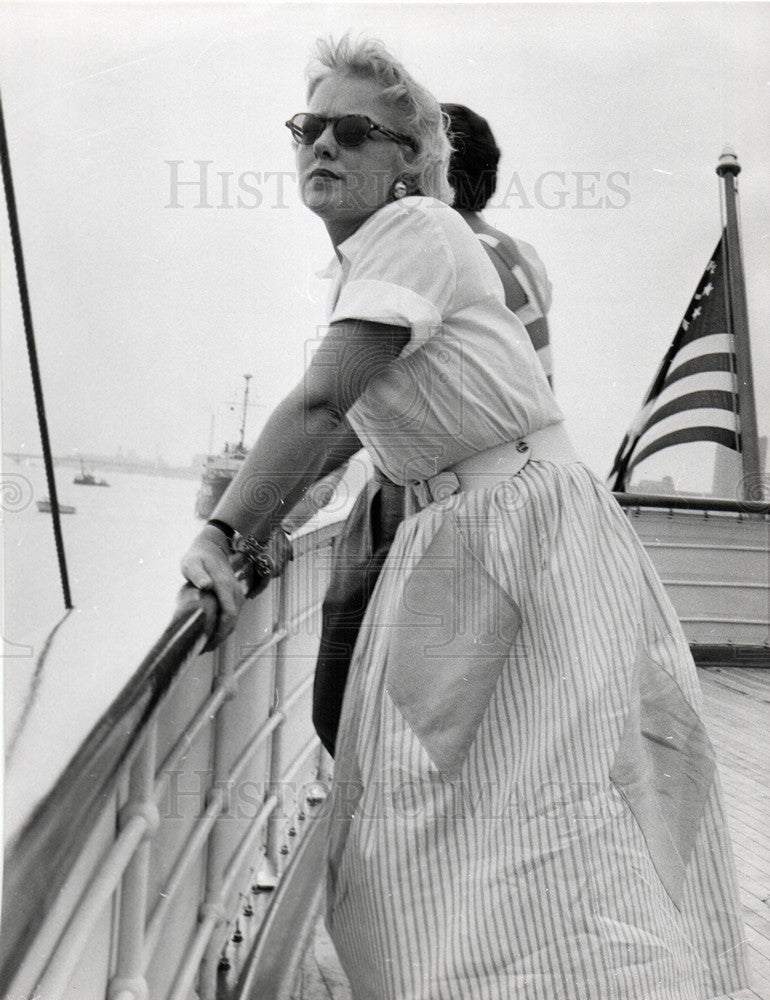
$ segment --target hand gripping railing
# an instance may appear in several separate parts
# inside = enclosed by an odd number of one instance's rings
[[[320,753],[310,722],[310,694],[317,639],[317,611],[324,592],[336,524],[305,535],[296,546],[295,560],[283,578],[243,609],[235,632],[218,650],[199,655],[215,610],[213,596],[185,588],[171,622],[123,691],[99,720],[53,788],[9,847],[6,858],[0,976],[0,995],[56,998],[66,994],[132,1000],[199,997],[212,1000],[223,981],[232,990],[249,965],[271,894],[260,889],[277,883],[295,851],[324,793],[319,780]],[[321,866],[315,866],[311,876],[318,882]]]

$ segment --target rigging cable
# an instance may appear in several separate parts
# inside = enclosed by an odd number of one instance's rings
[[[65,606],[68,611],[73,608],[68,577],[60,519],[60,514],[48,432],[39,366],[33,328],[30,302],[22,249],[2,103],[0,95],[0,157],[14,259],[33,385],[34,395],[50,500],[55,541]]]

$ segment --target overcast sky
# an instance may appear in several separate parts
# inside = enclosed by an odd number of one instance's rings
[[[298,201],[286,118],[305,108],[304,68],[317,36],[347,31],[380,37],[440,99],[467,104],[488,118],[503,152],[497,196],[486,216],[495,225],[536,245],[555,287],[551,322],[557,392],[579,451],[603,475],[679,323],[720,234],[720,192],[715,166],[725,144],[739,154],[742,226],[761,433],[769,432],[770,224],[770,5],[761,3],[234,5],[28,3],[0,6],[0,78],[52,440],[55,453],[129,451],[183,465],[209,446],[236,436],[242,373],[254,374],[248,437],[300,375],[323,312],[324,284],[315,276],[331,255],[325,229]],[[4,450],[40,451],[6,225],[1,219]]]

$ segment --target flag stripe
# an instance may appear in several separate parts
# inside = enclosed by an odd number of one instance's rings
[[[731,372],[719,371],[708,371],[688,375],[674,382],[663,390],[655,403],[650,406],[649,415],[655,414],[670,402],[696,392],[720,391],[732,396],[736,391],[735,379]],[[645,420],[643,427],[649,427],[650,420]]]
[[[736,394],[722,390],[701,390],[681,395],[656,409],[649,419],[647,425],[647,429],[672,414],[688,410],[702,408],[716,408],[728,410],[733,412],[737,410],[738,399]]]
[[[705,336],[696,342],[688,344],[678,351],[674,359],[675,364],[669,365],[669,371],[675,366],[697,357],[704,355],[720,353],[734,353],[734,340],[731,334],[723,332],[715,332]]]
[[[697,426],[708,427],[718,427],[731,433],[736,434],[734,414],[722,409],[707,408],[696,411],[698,417],[697,424],[693,424],[693,411],[683,411],[671,415],[640,436],[635,445],[634,456],[644,449],[656,439],[689,427]]]
[[[688,427],[668,434],[658,438],[639,453],[629,465],[629,472],[640,462],[652,455],[664,449],[675,445],[700,441],[710,441],[738,451],[740,450],[740,438],[735,432],[719,427]]]
[[[684,362],[671,371],[664,382],[664,389],[676,381],[692,374],[710,372],[734,372],[736,365],[735,355],[731,353],[720,353],[699,355]]]

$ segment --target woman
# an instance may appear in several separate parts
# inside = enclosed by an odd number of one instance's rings
[[[334,757],[337,731],[350,660],[368,601],[404,514],[404,491],[385,476],[375,476],[361,491],[336,542],[330,582],[322,609],[322,627],[313,693],[313,722],[324,747]],[[493,229],[479,214],[495,191],[500,153],[487,121],[463,105],[441,104],[453,146],[447,174],[453,191],[452,205],[479,238],[500,276],[507,307],[522,321],[551,384],[552,366],[546,315],[551,299],[551,286],[540,258],[532,246]]]
[[[419,510],[402,522],[370,603],[354,654],[337,743],[328,873],[328,925],[357,1000],[524,997],[539,1000],[701,1000],[742,987],[741,931],[711,749],[697,715],[699,685],[679,623],[624,516],[611,496],[571,452],[560,414],[524,329],[505,307],[498,277],[474,234],[451,207],[445,173],[449,150],[438,105],[378,43],[322,45],[309,85],[309,113],[291,118],[303,201],[324,221],[341,267],[327,337],[299,387],[275,411],[241,472],[182,563],[189,580],[218,594],[225,632],[242,598],[227,561],[228,537],[233,531],[263,539],[308,484],[363,442],[380,470],[397,483],[411,483]]]

